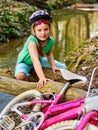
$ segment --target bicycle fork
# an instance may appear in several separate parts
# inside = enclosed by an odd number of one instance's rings
[[[96,126],[97,125],[98,117],[98,113],[95,111],[91,111],[93,112],[90,112],[86,114],[85,115],[81,120],[77,128],[75,129],[78,130],[84,130],[84,129],[86,126],[88,122],[92,121],[94,122],[90,123]],[[91,119],[92,119],[92,120],[91,121]]]

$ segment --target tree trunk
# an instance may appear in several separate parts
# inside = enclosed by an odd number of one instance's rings
[[[0,91],[14,95],[17,95],[23,92],[31,89],[35,89],[43,93],[48,92],[50,92],[59,93],[60,91],[63,87],[65,83],[57,82],[51,81],[53,82],[49,82],[40,89],[36,87],[38,86],[35,86],[38,84],[35,82],[31,82],[21,81],[11,78],[3,76],[0,76]],[[70,87],[67,91],[64,96],[64,100],[67,100],[65,101],[70,100],[80,98],[86,95],[86,92],[84,90],[73,87]]]

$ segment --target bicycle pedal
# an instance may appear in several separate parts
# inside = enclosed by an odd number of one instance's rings
[[[13,130],[14,126],[15,128],[15,123],[11,118],[6,115],[4,116],[0,119],[0,127],[4,129],[5,130]]]

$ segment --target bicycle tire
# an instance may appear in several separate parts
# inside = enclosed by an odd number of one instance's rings
[[[80,122],[77,120],[66,120],[68,121],[64,121],[51,125],[53,126],[50,126],[44,130],[75,130],[76,129],[75,126],[76,128],[75,124],[76,125]],[[91,124],[88,124],[85,129],[86,130],[98,130],[98,128],[95,126]]]
[[[22,93],[17,96],[9,102],[1,112],[0,115],[0,119],[2,123],[2,121],[3,117],[8,116],[9,118],[9,113],[11,113],[11,109],[10,108],[14,105],[18,103],[22,102],[26,100],[28,100],[28,98],[33,98],[30,100],[34,99],[38,99],[38,97],[42,95],[41,94],[39,91],[35,90],[29,90],[27,91]],[[21,122],[18,122],[17,124],[17,120],[14,120],[16,119],[12,117],[11,119],[14,121],[15,125],[15,128],[18,124],[19,126]],[[0,128],[2,128],[2,130],[5,130],[5,128],[3,128],[3,125],[0,125]],[[7,128],[6,130],[8,130]]]
[[[38,91],[36,90],[29,90],[27,91],[22,93],[17,96],[9,102],[1,112],[0,115],[0,117],[3,115],[7,114],[12,105],[13,105],[20,102],[21,101],[25,98],[29,97],[30,96],[34,96],[34,100],[35,99],[42,94]]]

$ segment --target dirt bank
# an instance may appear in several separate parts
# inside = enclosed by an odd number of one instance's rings
[[[77,73],[83,75],[87,77],[88,81],[84,89],[87,90],[88,86],[90,81],[91,75],[92,72],[95,67],[98,67],[98,37],[94,37],[96,38],[90,39],[83,44],[85,45],[81,48],[76,49],[76,50],[71,53],[70,53],[69,57],[65,57],[65,61],[68,65],[68,69]],[[95,72],[95,75],[93,81],[92,88],[98,88],[98,68]]]

